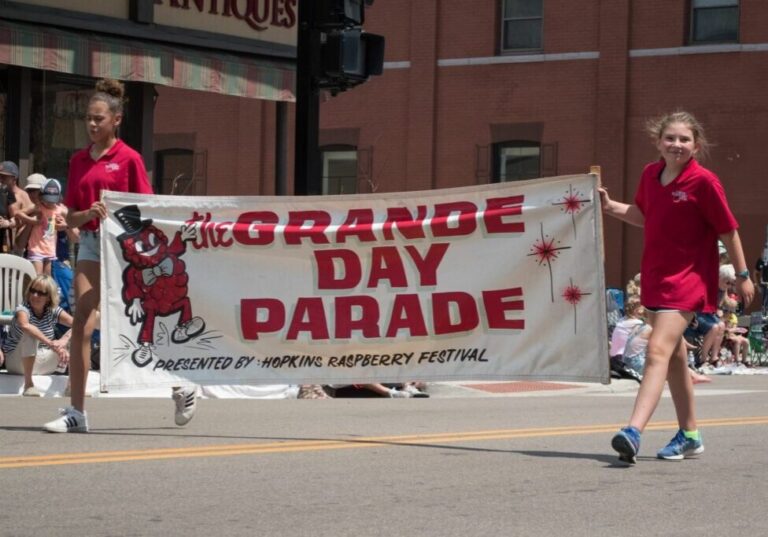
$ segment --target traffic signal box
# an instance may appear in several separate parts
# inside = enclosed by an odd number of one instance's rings
[[[382,74],[383,69],[385,41],[383,36],[364,32],[363,27],[365,6],[373,4],[373,0],[318,0],[316,6],[314,28],[320,31],[321,66],[316,83],[318,88],[330,90],[333,95],[365,82],[370,76]]]

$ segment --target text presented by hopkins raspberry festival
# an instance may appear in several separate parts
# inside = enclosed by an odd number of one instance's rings
[[[554,380],[608,383],[607,341],[601,228],[595,176],[581,175],[444,190],[364,195],[300,197],[192,197],[104,193],[109,215],[102,227],[102,390],[118,390],[193,383],[202,384],[340,384],[421,380]]]

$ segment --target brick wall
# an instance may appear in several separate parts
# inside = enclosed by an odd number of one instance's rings
[[[642,127],[647,117],[682,106],[701,118],[715,145],[707,165],[720,175],[738,220],[750,266],[761,252],[768,220],[768,182],[763,171],[762,146],[768,135],[768,100],[763,89],[767,86],[768,36],[768,1],[741,0],[741,42],[758,46],[756,51],[630,57],[630,50],[685,47],[690,3],[686,0],[600,1],[544,0],[544,54],[599,53],[598,59],[488,64],[497,55],[501,12],[498,0],[415,2],[388,0],[366,8],[366,30],[386,35],[386,62],[411,62],[408,68],[388,69],[362,86],[321,103],[321,128],[359,130],[359,147],[372,150],[372,180],[380,193],[475,184],[479,149],[490,146],[492,124],[543,123],[541,143],[558,143],[558,174],[585,173],[591,164],[601,164],[604,181],[614,196],[631,202],[643,164],[657,157]],[[198,146],[209,149],[209,173],[217,179],[209,184],[209,193],[271,193],[273,188],[274,104],[161,89],[155,132],[195,132]],[[616,221],[606,221],[607,284],[619,287],[639,269],[642,233]],[[462,58],[485,59],[485,65],[439,66],[437,61]]]

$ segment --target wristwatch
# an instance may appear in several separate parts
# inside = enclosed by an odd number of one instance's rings
[[[750,273],[748,269],[746,269],[736,274],[736,276],[742,279],[746,280],[750,278]]]

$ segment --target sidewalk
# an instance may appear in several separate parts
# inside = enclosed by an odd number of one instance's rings
[[[470,381],[436,382],[428,383],[427,391],[432,398],[504,397],[553,396],[551,395],[635,392],[639,384],[633,380],[613,379],[610,385],[567,382],[495,381]],[[230,385],[226,386],[201,386],[201,396],[206,398],[288,399],[297,397],[298,387],[294,385]],[[99,372],[90,372],[86,391],[90,397],[124,397],[169,398],[171,389],[163,387],[125,392],[99,393]],[[63,397],[67,385],[68,377],[64,375],[52,375],[33,377],[35,384],[45,397]],[[20,396],[23,390],[23,377],[2,372],[0,376],[0,396]]]

